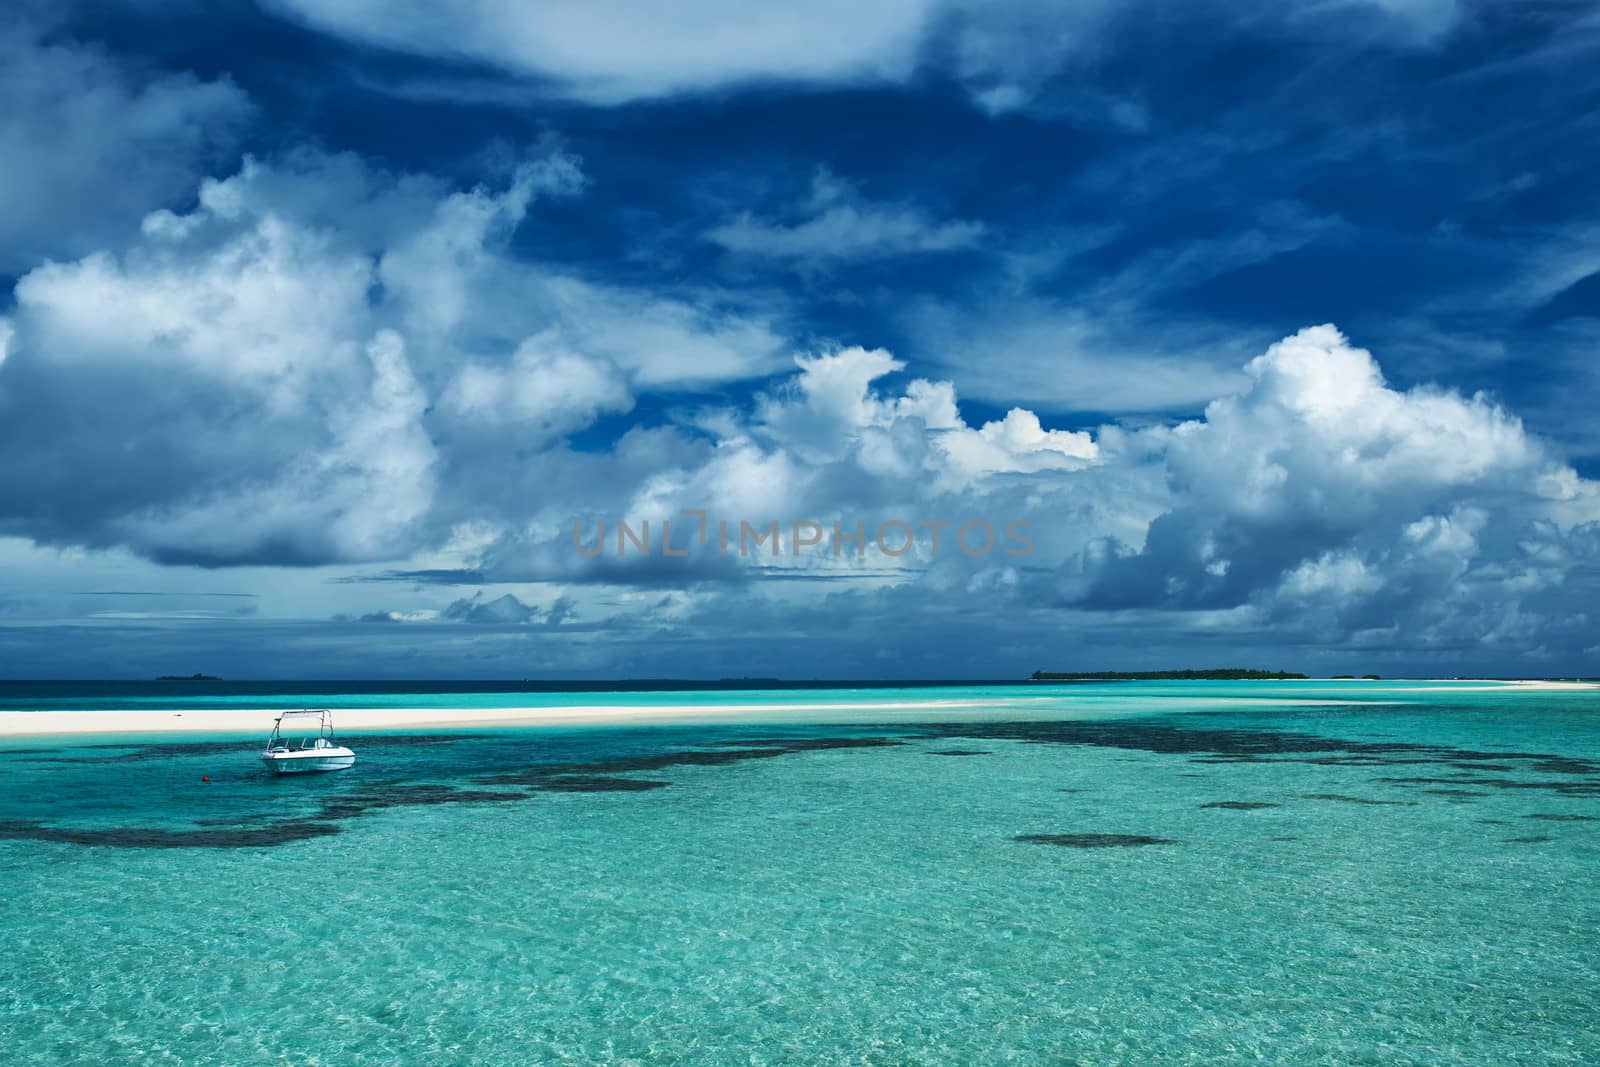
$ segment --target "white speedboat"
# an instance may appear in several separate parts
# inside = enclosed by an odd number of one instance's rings
[[[331,711],[324,709],[299,711],[285,711],[276,719],[265,749],[259,758],[278,774],[291,774],[341,770],[352,766],[356,760],[354,752],[334,741]]]

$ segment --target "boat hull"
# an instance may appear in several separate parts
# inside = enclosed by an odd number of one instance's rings
[[[341,753],[321,753],[317,752],[268,754],[260,757],[275,774],[283,775],[328,772],[347,769],[355,763],[355,754],[346,751]]]

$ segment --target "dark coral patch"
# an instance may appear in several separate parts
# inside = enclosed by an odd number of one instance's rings
[[[1589,779],[1581,781],[1520,781],[1508,779],[1481,779],[1473,784],[1506,789],[1527,789],[1544,790],[1568,796],[1600,797],[1600,779]]]
[[[1504,839],[1508,843],[1545,843],[1554,840],[1550,837],[1545,835],[1533,835],[1535,836],[1516,837]]]
[[[901,746],[903,741],[881,737],[847,737],[839,738],[771,738],[712,743],[700,749],[680,750],[586,762],[535,765],[521,770],[479,776],[473,780],[481,785],[522,786],[534,792],[644,792],[668,787],[669,782],[652,779],[621,777],[634,772],[656,772],[677,767],[729,765],[748,760],[768,759],[802,752]],[[491,792],[462,793],[462,799],[527,799],[527,793]],[[450,790],[448,786],[418,786],[416,790]],[[446,802],[445,798],[431,801],[424,796],[415,803]]]
[[[1515,783],[1508,780],[1446,779],[1456,784],[1500,785],[1506,788],[1545,788],[1573,795],[1600,795],[1600,762],[1544,753],[1499,751],[1494,752],[1403,742],[1355,741],[1300,733],[1245,729],[1199,728],[1142,720],[1106,722],[1054,722],[927,724],[922,728],[939,736],[979,740],[1003,739],[1039,744],[1059,744],[1117,748],[1190,757],[1193,764],[1273,763],[1292,762],[1324,766],[1391,767],[1411,764],[1458,767],[1480,771],[1519,766],[1542,774],[1574,776],[1580,780],[1564,783]]]
[[[1417,776],[1413,777],[1380,777],[1373,781],[1397,784],[1418,784],[1439,783],[1508,790],[1544,790],[1563,795],[1578,796],[1600,796],[1600,779],[1594,778],[1576,781],[1552,780],[1527,780],[1474,776],[1434,777]]]
[[[1533,765],[1532,769],[1541,773],[1575,775],[1589,775],[1595,772],[1595,764],[1590,761],[1559,756],[1547,757],[1538,757],[1528,756],[1522,758],[1538,760]]]
[[[889,738],[871,736],[867,737],[734,739],[707,743],[708,748],[778,748],[788,752],[816,751],[836,749],[869,748],[904,745],[905,741]]]
[[[1600,817],[1580,814],[1555,814],[1538,813],[1525,816],[1527,818],[1547,821],[1568,822],[1600,821]]]
[[[990,755],[990,752],[982,750],[950,749],[945,750],[932,750],[926,754],[941,756],[952,756],[957,757]]]
[[[1315,793],[1301,795],[1302,799],[1334,801],[1366,805],[1401,806],[1417,806],[1415,801],[1386,800],[1356,797],[1340,794]]]
[[[472,780],[479,785],[523,788],[461,788],[448,784],[405,782],[363,783],[359,789],[325,796],[315,817],[273,821],[263,816],[210,820],[190,830],[125,827],[95,830],[54,827],[23,820],[0,822],[0,839],[24,839],[74,844],[153,848],[225,848],[275,845],[340,832],[337,822],[390,808],[433,805],[526,802],[537,792],[601,793],[650,791],[668,787],[669,782],[621,775],[684,766],[718,766],[800,752],[897,746],[907,742],[881,737],[775,739],[741,742],[697,750],[679,750],[581,763],[541,764],[510,772],[478,776]],[[95,762],[238,751],[237,741],[150,745],[142,748],[126,745],[98,746],[118,753],[81,757],[74,762]],[[467,739],[462,735],[387,736],[362,738],[362,750],[446,743]]]
[[[904,745],[903,741],[877,737],[861,738],[830,738],[739,742],[737,747],[710,746],[699,750],[677,750],[648,755],[622,757],[585,763],[535,765],[524,770],[483,776],[476,779],[479,783],[501,785],[509,784],[542,786],[549,778],[570,775],[613,775],[634,772],[654,772],[682,766],[722,766],[748,760],[773,758],[794,753],[835,749],[873,748]]]
[[[228,818],[204,819],[194,819],[194,825],[204,827],[225,827],[246,826],[272,818],[271,814],[263,813]]]
[[[1181,843],[1175,840],[1145,835],[1081,833],[1065,834],[1025,834],[1014,836],[1013,841],[1076,848],[1098,848],[1174,844]]]
[[[552,777],[529,787],[541,791],[566,792],[633,792],[667,788],[671,783],[665,781],[598,775],[564,775]]]
[[[85,828],[52,827],[25,820],[0,820],[0,840],[30,840],[81,845],[126,848],[237,848],[270,846],[340,833],[342,828],[332,823],[298,818],[252,828],[174,830],[138,827]]]
[[[519,792],[457,789],[446,785],[399,783],[344,795],[324,801],[320,818],[352,818],[387,808],[465,803],[488,803],[526,800],[526,794]]]
[[[1220,801],[1201,804],[1200,808],[1235,810],[1256,810],[1281,807],[1278,803],[1268,802],[1240,801]]]

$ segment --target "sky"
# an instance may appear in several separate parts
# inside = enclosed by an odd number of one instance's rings
[[[0,16],[0,678],[136,678],[202,672],[232,678],[1013,678],[1035,671],[1247,666],[1325,675],[1600,675],[1600,10],[1593,3],[1409,0],[1147,3],[927,0],[802,4],[361,0],[22,2]]]

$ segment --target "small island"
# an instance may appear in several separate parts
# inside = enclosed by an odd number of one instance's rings
[[[196,673],[188,676],[174,676],[170,675],[158,676],[155,680],[159,682],[165,682],[194,681],[201,682],[222,681],[219,677],[200,673]]]
[[[1145,680],[1300,680],[1308,678],[1305,674],[1291,672],[1233,668],[1228,669],[1139,671],[1133,672],[1108,671],[1090,672],[1058,672],[1036,671],[1029,678],[1033,681],[1122,681]]]

